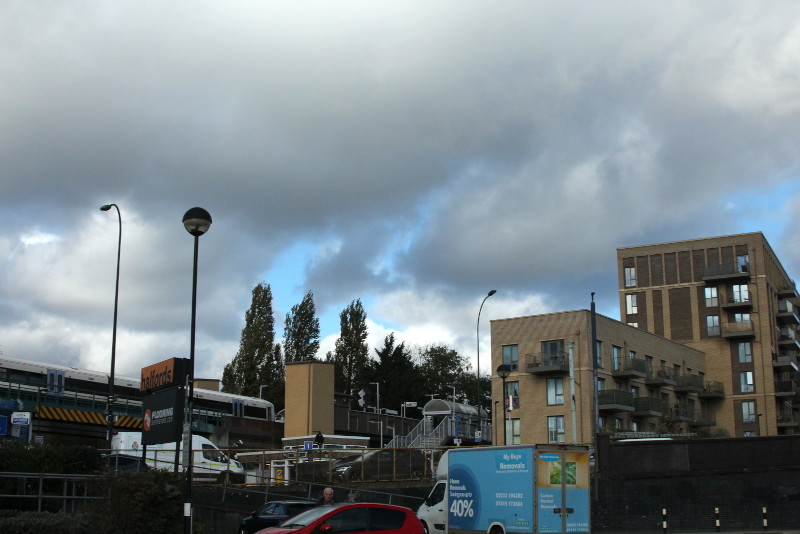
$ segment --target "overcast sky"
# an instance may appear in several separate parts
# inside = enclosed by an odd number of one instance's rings
[[[193,240],[180,223],[186,210],[199,205],[211,213],[214,225],[200,240],[197,331],[197,376],[217,377],[236,353],[253,286],[262,281],[272,286],[278,337],[287,312],[312,290],[324,332],[320,357],[334,346],[340,310],[360,297],[368,315],[372,350],[391,332],[409,346],[443,342],[475,360],[478,307],[490,288],[499,292],[485,303],[481,316],[481,369],[488,373],[490,319],[587,308],[594,291],[600,312],[618,318],[616,247],[762,230],[792,278],[800,276],[800,1],[687,1],[243,1],[90,1],[4,0],[0,10],[0,350],[5,356],[108,371],[110,358],[118,230],[116,211],[100,212],[100,205],[116,202],[123,217],[116,374],[136,376],[142,366],[189,353]]]

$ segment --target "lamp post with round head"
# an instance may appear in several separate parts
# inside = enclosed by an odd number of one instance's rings
[[[210,214],[204,208],[194,207],[186,212],[183,219],[184,228],[194,237],[194,252],[191,313],[190,360],[187,380],[188,384],[188,394],[185,414],[184,431],[189,435],[184,437],[184,450],[186,461],[186,501],[184,505],[184,524],[186,534],[192,534],[192,480],[193,458],[191,448],[191,444],[193,400],[193,390],[195,359],[196,307],[197,297],[198,238],[208,231],[212,222]]]
[[[114,422],[113,405],[115,401],[114,394],[115,368],[117,328],[118,308],[120,268],[121,246],[121,235],[122,227],[120,210],[117,205],[112,203],[101,206],[100,211],[109,211],[112,207],[116,209],[118,216],[119,229],[118,236],[118,244],[116,273],[115,294],[113,318],[112,343],[111,354],[110,373],[108,383],[108,398],[106,414],[107,420],[107,435],[109,450],[112,446]]]
[[[477,409],[478,425],[478,430],[482,430],[481,419],[482,391],[480,379],[480,336],[479,332],[480,324],[480,317],[483,305],[488,298],[494,295],[498,291],[493,289],[489,291],[482,301],[479,310],[476,328],[477,350],[476,354],[477,356],[476,367],[477,389],[476,405]]]

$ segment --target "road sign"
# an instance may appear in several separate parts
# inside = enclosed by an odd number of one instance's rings
[[[17,425],[29,425],[31,418],[31,412],[13,412],[11,418],[11,423]]]

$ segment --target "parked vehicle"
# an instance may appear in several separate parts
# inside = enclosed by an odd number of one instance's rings
[[[436,471],[436,483],[417,513],[426,534],[447,534],[458,531],[483,532],[493,534],[522,533],[590,533],[589,461],[590,451],[589,446],[548,444],[544,445],[530,445],[452,449],[443,454]]]
[[[240,524],[239,534],[252,534],[264,528],[276,526],[287,519],[316,506],[316,501],[271,501],[263,505],[257,510],[252,512],[250,516],[243,518]]]
[[[147,463],[143,460],[141,456],[136,456],[128,454],[116,453],[104,455],[105,464],[110,472],[139,472],[149,470]]]
[[[309,534],[316,533],[325,534],[348,533],[357,532],[361,533],[380,532],[384,534],[423,534],[422,525],[412,510],[400,506],[372,503],[345,503],[339,504],[319,506],[310,509],[286,521],[279,526],[261,530],[258,534]]]
[[[385,448],[370,450],[362,454],[339,459],[334,462],[331,468],[334,481],[342,482],[356,480],[390,480],[419,479],[423,477],[426,471],[426,457],[419,449],[403,448]]]
[[[227,478],[230,482],[243,483],[245,479],[245,473],[241,464],[237,461],[229,458],[208,439],[198,435],[192,435],[192,471],[194,479],[198,481],[223,481]],[[175,466],[175,443],[165,443],[147,446],[145,458],[147,465],[151,468],[173,470]],[[115,453],[121,453],[133,456],[142,456],[141,432],[121,432],[113,436],[112,443],[112,448]],[[179,453],[179,461],[178,470],[182,472],[184,468],[180,460],[183,456]],[[181,442],[179,449],[183,448]]]

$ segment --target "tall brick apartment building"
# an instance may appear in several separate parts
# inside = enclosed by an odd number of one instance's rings
[[[800,346],[797,290],[761,233],[737,235],[617,249],[622,323],[598,314],[595,319],[597,343],[596,396],[591,341],[591,312],[583,310],[491,321],[492,369],[506,363],[510,372],[505,382],[495,374],[492,389],[496,408],[503,401],[511,410],[494,409],[497,442],[592,442],[594,413],[597,417],[597,430],[612,432],[727,435],[735,437],[800,433],[800,406],[796,392]]]

